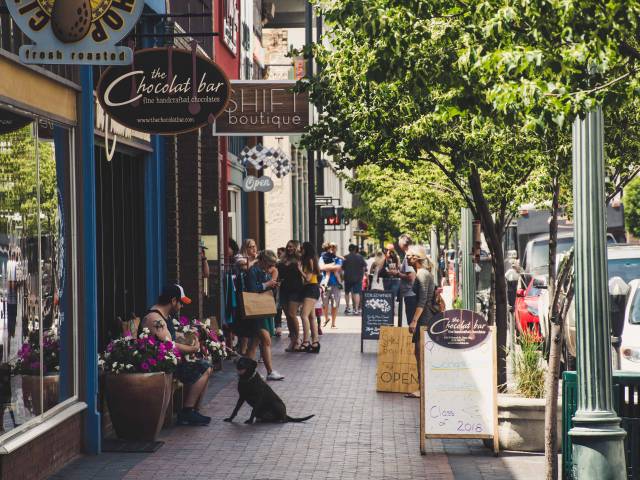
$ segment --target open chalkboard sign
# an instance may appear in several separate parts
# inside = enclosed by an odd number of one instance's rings
[[[394,296],[392,292],[384,291],[373,290],[363,292],[362,305],[361,349],[363,353],[363,344],[364,340],[378,340],[380,335],[380,327],[384,325],[394,326]]]

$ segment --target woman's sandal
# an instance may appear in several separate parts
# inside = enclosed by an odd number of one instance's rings
[[[299,345],[292,351],[297,352],[308,352],[311,347],[311,344],[308,342],[304,342]]]
[[[312,342],[307,350],[308,353],[318,353],[320,352],[320,348],[321,346],[319,342]]]

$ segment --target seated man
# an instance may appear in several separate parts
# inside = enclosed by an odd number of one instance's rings
[[[178,423],[182,425],[208,425],[211,418],[198,413],[197,408],[206,389],[211,372],[210,364],[202,359],[191,363],[181,359],[175,373],[176,378],[184,384],[185,392],[184,407],[178,415]],[[176,334],[172,318],[178,315],[183,305],[192,303],[180,285],[175,284],[166,286],[159,297],[157,303],[150,308],[140,324],[140,329],[147,327],[159,340],[176,340]],[[196,345],[175,344],[183,355],[193,354],[199,351],[199,344],[196,338]]]

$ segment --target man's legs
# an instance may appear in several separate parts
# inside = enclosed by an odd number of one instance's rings
[[[354,307],[354,311],[357,312],[359,312],[360,308],[360,294],[358,293],[352,293],[352,303]]]
[[[194,383],[190,385],[185,385],[186,391],[186,396],[184,402],[184,408],[195,408],[198,401],[203,394],[208,383],[211,371],[210,367],[206,372],[202,374],[198,380]]]
[[[338,310],[340,302],[341,294],[341,290],[337,286],[329,287],[331,296],[333,301],[332,304],[332,312],[331,310],[332,318],[332,328],[336,328],[336,322]]]

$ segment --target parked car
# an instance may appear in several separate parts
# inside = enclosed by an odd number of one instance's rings
[[[607,249],[608,255],[608,279],[615,277],[619,277],[628,284],[640,278],[640,245],[617,244],[613,245],[610,244]],[[565,351],[563,355],[565,361],[566,369],[573,369],[576,352],[576,337],[575,306],[572,302],[565,319]],[[622,336],[623,345],[626,341],[624,331]],[[625,331],[627,325],[625,322]]]
[[[640,279],[630,281],[629,285],[631,289],[629,295],[625,311],[625,317],[620,351],[621,365],[621,370],[640,371]]]
[[[541,294],[547,287],[546,277],[532,277],[524,273],[520,280],[521,284],[516,293],[515,307],[514,310],[516,328],[519,334],[525,331],[533,332],[539,341],[541,338],[541,332],[539,314],[539,299]]]
[[[537,236],[529,241],[526,246],[521,263],[525,272],[538,276],[543,275],[548,275],[549,255],[549,235],[546,234]],[[574,245],[574,235],[572,231],[558,232],[556,252],[557,256],[560,257],[568,252]],[[616,244],[616,238],[608,232],[607,237],[607,242],[609,245]],[[560,263],[556,262],[557,266]]]

